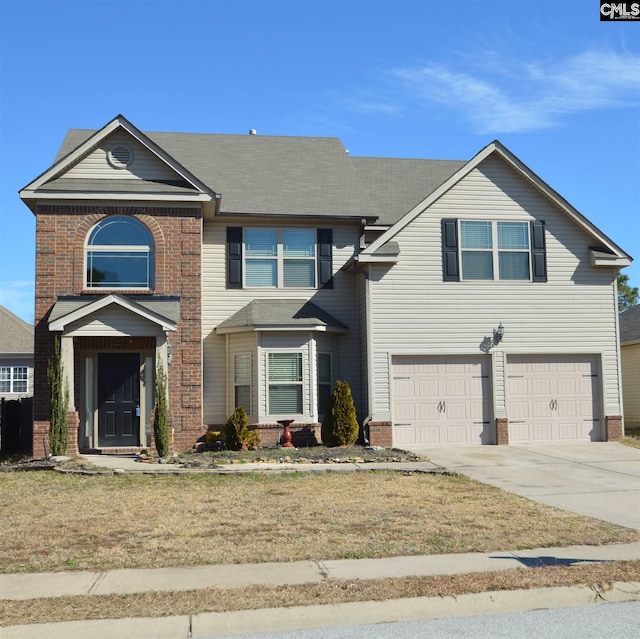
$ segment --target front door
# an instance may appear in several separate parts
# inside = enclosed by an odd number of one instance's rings
[[[139,436],[140,432],[139,423],[139,387],[140,355],[136,353],[100,353],[98,357],[98,447],[139,447]]]

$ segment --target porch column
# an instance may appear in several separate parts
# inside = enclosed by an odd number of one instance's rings
[[[61,360],[64,370],[64,381],[67,385],[69,393],[69,411],[75,411],[76,409],[74,391],[74,354],[73,337],[62,336],[60,340],[60,348]]]

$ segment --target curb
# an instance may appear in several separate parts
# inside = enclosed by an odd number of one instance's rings
[[[495,591],[451,597],[424,597],[301,607],[263,609],[157,618],[136,618],[64,622],[38,625],[12,626],[2,628],[3,639],[137,639],[203,639],[207,637],[224,637],[244,634],[371,624],[528,611],[539,609],[565,608],[640,600],[640,582],[615,582],[607,591],[583,586],[557,587],[527,590]]]

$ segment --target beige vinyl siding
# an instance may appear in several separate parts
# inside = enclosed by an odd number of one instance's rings
[[[336,336],[337,362],[336,373],[337,379],[347,380],[351,386],[359,416],[361,412],[359,353],[359,333],[356,286],[356,273],[338,271],[353,254],[359,240],[359,223],[339,223],[295,221],[282,219],[275,223],[262,219],[238,218],[225,221],[205,222],[203,234],[202,316],[203,320],[203,378],[206,391],[204,397],[204,421],[208,424],[219,423],[225,419],[224,410],[226,403],[226,384],[220,381],[222,373],[225,369],[225,337],[215,333],[215,327],[255,299],[305,299],[311,301],[348,327],[348,334]],[[290,228],[333,228],[333,257],[334,289],[257,288],[245,289],[226,289],[226,232],[227,226]],[[260,397],[261,406],[266,406],[266,397]]]
[[[624,420],[625,429],[634,428],[640,428],[640,343],[636,344],[626,345],[621,345],[621,365],[622,369]]]
[[[79,179],[121,179],[170,180],[180,179],[178,175],[167,166],[165,162],[161,160],[145,147],[131,138],[128,134],[121,132],[113,135],[102,141],[100,145],[64,174],[64,178]],[[115,168],[108,163],[107,156],[108,150],[118,144],[123,144],[133,151],[133,160],[127,168]]]
[[[392,267],[377,265],[372,269],[372,330],[375,337],[375,415],[383,420],[391,408],[388,354],[481,354],[483,342],[502,321],[505,329],[504,342],[490,350],[496,359],[493,374],[500,373],[499,353],[599,353],[602,359],[605,414],[621,414],[614,310],[614,269],[591,267],[589,247],[593,240],[537,190],[499,159],[491,156],[394,237],[400,245],[400,261]],[[441,221],[443,217],[473,220],[546,221],[548,283],[488,281],[442,282]],[[494,407],[503,411],[506,404],[504,380],[495,380]]]
[[[164,332],[160,326],[121,307],[111,306],[100,310],[70,324],[65,330],[65,336],[73,337],[82,336],[163,336]]]

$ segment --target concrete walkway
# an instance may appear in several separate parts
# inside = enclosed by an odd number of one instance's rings
[[[563,565],[620,560],[640,560],[640,543],[603,546],[585,546],[519,551],[313,562],[273,563],[255,565],[207,566],[159,569],[27,574],[0,574],[0,598],[13,600],[82,595],[94,596],[159,591],[180,591],[214,587],[228,589],[260,584],[287,585],[319,583],[328,579],[374,579],[390,577],[448,575],[550,565]],[[394,621],[565,607],[619,601],[640,601],[640,582],[615,583],[609,590],[602,592],[583,586],[485,593],[455,597],[421,597],[387,601],[241,611],[155,618],[131,618],[111,620],[96,620],[2,627],[0,633],[3,639],[145,639],[190,639],[282,630],[389,622]]]
[[[443,468],[545,504],[619,525],[640,530],[640,450],[614,442],[582,442],[573,444],[487,446],[411,447],[411,452],[429,457],[430,461]]]

